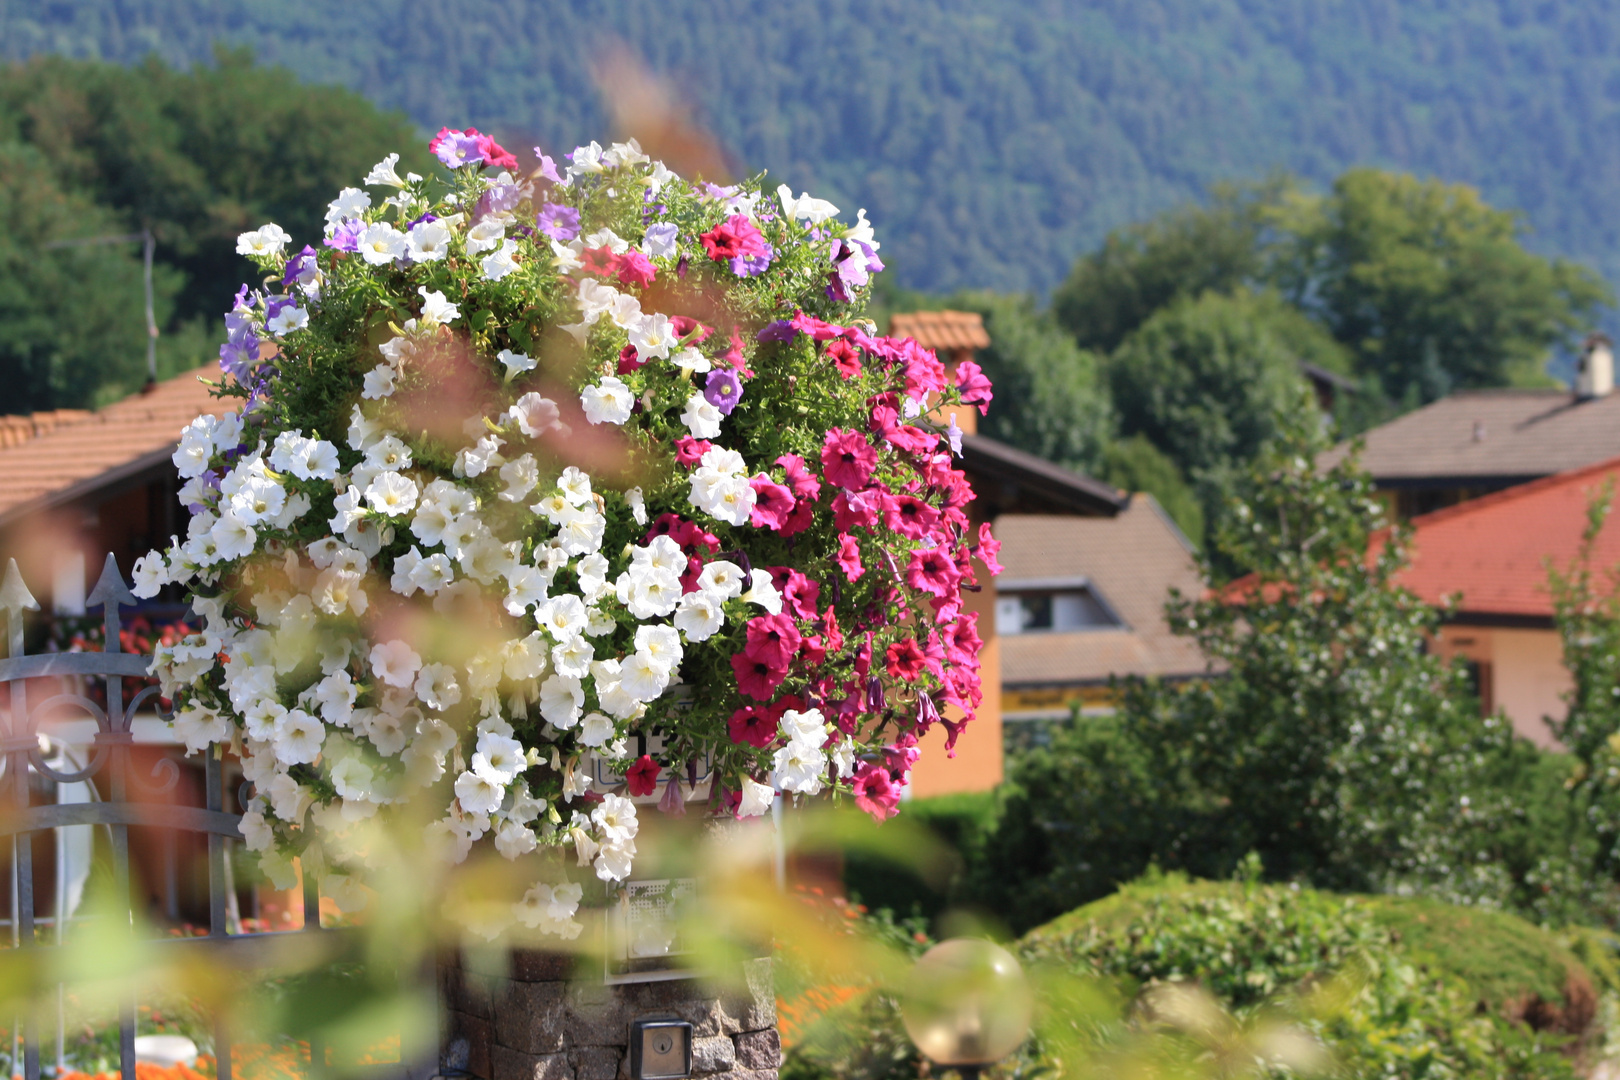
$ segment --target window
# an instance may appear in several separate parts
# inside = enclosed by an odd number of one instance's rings
[[[1010,635],[1055,632],[1071,632],[1122,627],[1124,623],[1090,582],[1055,583],[1045,588],[1036,584],[1011,582],[999,589],[996,612],[997,634]]]

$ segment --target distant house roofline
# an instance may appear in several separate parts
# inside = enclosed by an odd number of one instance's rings
[[[1115,516],[1129,504],[1129,496],[1111,486],[985,436],[963,435],[962,467],[975,481],[973,491],[990,518],[1003,513],[1072,513],[1084,516]]]

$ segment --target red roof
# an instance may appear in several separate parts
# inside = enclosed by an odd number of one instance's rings
[[[1461,611],[1473,614],[1551,617],[1554,609],[1548,587],[1548,562],[1562,570],[1577,556],[1592,499],[1610,476],[1620,481],[1620,457],[1603,462],[1547,477],[1412,519],[1411,565],[1397,579],[1427,602],[1438,604],[1448,595],[1462,593]],[[1620,513],[1607,521],[1594,547],[1593,566],[1600,571],[1620,565]]]
[[[0,431],[10,431],[10,439],[0,439],[0,525],[110,473],[172,451],[184,426],[201,413],[219,414],[239,408],[239,404],[213,399],[199,378],[220,379],[217,363],[153,385],[148,391],[131,395],[92,413],[62,412],[4,419]],[[31,437],[20,437],[25,429]]]
[[[890,334],[896,338],[912,337],[924,348],[939,351],[971,350],[989,347],[990,339],[979,313],[944,310],[897,313],[890,320]]]

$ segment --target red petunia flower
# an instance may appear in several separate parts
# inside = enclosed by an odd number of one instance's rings
[[[628,250],[617,257],[616,277],[622,284],[646,287],[654,282],[656,275],[656,268],[645,255],[632,249]]]
[[[774,669],[785,672],[799,648],[802,636],[791,618],[784,614],[757,616],[749,621],[746,628],[747,642],[742,655],[750,661],[762,662]]]
[[[610,277],[615,274],[619,260],[607,246],[583,249],[580,253],[582,267],[585,272],[601,277]]]
[[[825,349],[825,355],[834,362],[836,368],[844,379],[848,380],[859,376],[862,371],[859,353],[855,346],[848,341],[841,338],[830,342]]]
[[[928,658],[913,639],[905,638],[890,645],[886,652],[886,669],[891,677],[902,679],[907,682],[915,681],[924,669]]]
[[[643,754],[625,773],[628,790],[632,796],[644,796],[652,794],[656,788],[661,766],[648,755]]]
[[[749,705],[735,711],[728,722],[728,734],[733,743],[752,745],[757,748],[765,748],[776,738],[778,731],[778,718],[772,715],[763,707]]]
[[[778,669],[760,660],[753,660],[743,654],[737,654],[730,657],[740,692],[759,701],[769,701],[786,676],[786,668]]]

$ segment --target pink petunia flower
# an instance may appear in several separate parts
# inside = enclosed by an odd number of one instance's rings
[[[675,441],[677,463],[683,466],[690,467],[695,466],[700,463],[702,457],[713,445],[710,441],[697,439],[688,435],[679,437]]]
[[[656,276],[656,268],[645,255],[632,249],[617,256],[616,277],[623,284],[645,287],[652,284]]]
[[[757,616],[749,621],[746,628],[746,644],[742,655],[750,661],[763,662],[772,668],[785,672],[799,648],[802,637],[792,618],[784,614]]]
[[[841,491],[833,499],[834,524],[841,532],[868,527],[875,523],[881,506],[880,492],[870,491],[849,492]]]
[[[980,366],[972,361],[964,361],[956,366],[955,380],[961,394],[961,399],[964,404],[977,404],[982,415],[987,413],[989,404],[993,399],[992,386],[990,380],[984,375]]]
[[[763,474],[758,474],[750,480],[750,485],[755,493],[755,504],[751,513],[749,524],[755,528],[780,531],[796,503],[792,491]]]
[[[877,463],[877,453],[865,436],[860,432],[834,428],[827,433],[821,457],[824,477],[831,483],[850,491],[858,491],[866,486]]]
[[[984,564],[992,575],[999,575],[1004,569],[997,559],[1002,545],[993,535],[989,521],[980,524],[978,536],[979,542],[974,552]]]
[[[853,779],[854,796],[857,807],[872,816],[876,821],[881,822],[897,813],[900,800],[900,790],[893,782],[888,770],[874,763],[861,764]]]
[[[743,654],[736,654],[731,657],[731,662],[740,692],[759,701],[769,701],[786,676],[786,669],[775,668],[761,660],[754,660]]]
[[[834,557],[834,561],[843,572],[849,582],[855,582],[864,574],[865,569],[861,561],[859,542],[847,532],[840,535],[838,551]]]
[[[927,503],[911,495],[894,496],[891,504],[885,508],[885,519],[889,528],[911,539],[920,539],[934,529],[939,519],[939,511]]]
[[[927,657],[912,638],[903,638],[889,646],[885,653],[886,669],[891,677],[902,679],[907,682],[914,682],[924,669]]]
[[[961,576],[953,561],[939,548],[915,550],[912,554],[905,572],[907,582],[911,587],[938,597],[944,597],[956,589]]]

